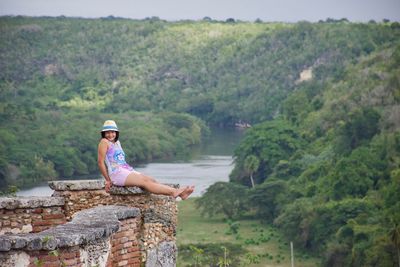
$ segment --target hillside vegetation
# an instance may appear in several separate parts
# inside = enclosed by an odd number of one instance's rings
[[[324,71],[324,77],[315,76],[310,80],[299,82],[280,104],[279,114],[272,120],[261,123],[250,129],[235,151],[235,167],[230,177],[232,183],[217,183],[211,186],[206,193],[197,203],[209,216],[220,212],[230,219],[240,219],[244,215],[272,223],[282,231],[288,240],[293,240],[296,246],[322,257],[322,266],[398,266],[400,253],[400,66],[400,54],[399,37],[394,42],[346,62],[338,71]],[[252,179],[256,185],[252,189]]]
[[[9,184],[26,184],[48,179],[93,173],[97,173],[96,147],[102,122],[106,119],[115,119],[123,131],[120,136],[129,158],[136,162],[162,158],[184,156],[192,146],[200,143],[210,125],[231,126],[240,121],[253,125],[235,151],[235,168],[231,175],[231,183],[216,183],[198,202],[206,214],[221,213],[231,219],[240,218],[242,211],[250,210],[246,215],[275,224],[287,239],[293,240],[297,246],[323,257],[325,266],[392,266],[398,263],[400,240],[400,132],[400,24],[396,22],[374,23],[351,23],[345,20],[314,23],[302,22],[294,24],[279,23],[221,22],[211,20],[168,22],[155,18],[137,21],[109,17],[101,19],[0,17],[0,151],[0,187]]]

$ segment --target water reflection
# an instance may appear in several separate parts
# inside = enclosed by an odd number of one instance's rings
[[[195,185],[196,189],[192,196],[201,196],[209,186],[218,181],[229,181],[229,175],[233,167],[232,162],[232,156],[214,156],[208,155],[200,159],[187,163],[155,163],[149,164],[144,168],[138,168],[138,170],[155,178],[162,183],[168,183],[179,184],[182,186],[191,185]]]

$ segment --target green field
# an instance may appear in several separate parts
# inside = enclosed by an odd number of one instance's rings
[[[254,220],[240,220],[234,223],[238,224],[237,233],[231,233],[229,223],[221,216],[217,216],[210,218],[206,217],[202,217],[194,202],[195,198],[184,201],[178,202],[179,213],[178,217],[177,240],[179,249],[177,266],[194,266],[197,258],[197,266],[209,266],[210,262],[206,251],[202,253],[193,253],[189,258],[185,250],[188,251],[188,245],[193,245],[198,248],[205,244],[218,244],[213,248],[216,254],[220,253],[219,258],[224,259],[224,251],[223,246],[227,247],[226,260],[225,262],[230,261],[231,266],[291,266],[290,251],[290,247],[289,243],[274,227],[262,224]],[[318,265],[318,259],[300,253],[295,251],[295,267],[309,267]],[[243,252],[233,252],[229,251],[228,243],[234,245],[241,245]]]

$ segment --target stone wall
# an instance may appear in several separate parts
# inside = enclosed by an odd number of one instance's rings
[[[107,206],[105,207],[97,207],[79,212],[74,217],[71,222],[48,229],[39,233],[21,234],[9,234],[0,236],[0,266],[18,266],[23,267],[30,266],[45,266],[49,267],[64,266],[140,266],[141,260],[137,243],[127,242],[138,239],[138,231],[136,231],[140,226],[140,209],[121,206]]]
[[[55,197],[54,198],[40,197],[31,197],[29,198],[1,198],[0,205],[0,235],[7,233],[23,233],[40,232],[60,224],[64,224],[66,221],[64,210],[64,199]]]
[[[175,244],[175,240],[177,220],[177,206],[175,200],[170,197],[151,194],[136,187],[112,187],[109,194],[104,191],[103,181],[95,180],[81,180],[79,181],[60,181],[50,182],[50,187],[55,191],[53,196],[64,198],[65,202],[64,210],[68,220],[78,211],[101,205],[121,205],[140,208],[142,216],[142,223],[140,245],[141,243],[141,255],[144,262],[145,262],[150,251],[158,246],[170,248],[164,252],[169,258],[171,254],[176,254],[176,246],[160,246],[166,242],[169,244]],[[159,251],[160,257],[163,257],[162,251]]]
[[[16,198],[18,199],[0,198],[0,215],[5,215],[6,219],[10,219],[11,210],[17,221],[32,225],[32,230],[22,224],[14,224],[8,229],[2,224],[0,229],[6,234],[0,235],[0,266],[149,266],[175,266],[177,249],[175,239],[177,219],[177,208],[175,200],[171,197],[154,195],[135,187],[124,188],[112,186],[110,194],[105,192],[103,182],[96,180],[81,180],[79,181],[59,181],[49,183],[50,187],[55,190],[53,196],[46,199],[51,199],[52,206],[45,206],[45,197],[40,204],[33,206],[26,204],[22,210],[20,205],[11,205],[12,201],[33,203],[30,199]],[[41,219],[55,224],[37,223],[40,213]],[[28,214],[33,214],[32,220],[27,219]],[[129,217],[125,214],[134,211]],[[55,227],[48,228],[58,224],[62,224]],[[15,265],[17,259],[20,265]],[[59,214],[64,215],[58,219]]]

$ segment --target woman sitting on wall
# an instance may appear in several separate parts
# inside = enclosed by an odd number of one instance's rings
[[[101,133],[101,137],[102,137],[98,146],[98,165],[101,173],[105,179],[105,189],[108,193],[112,184],[119,186],[137,186],[143,188],[151,193],[170,196],[175,198],[179,197],[184,200],[188,198],[190,194],[194,191],[194,186],[189,186],[177,189],[160,183],[153,178],[145,175],[133,169],[125,160],[125,154],[118,139],[119,139],[119,131],[116,123],[112,120],[106,120],[104,123]]]

